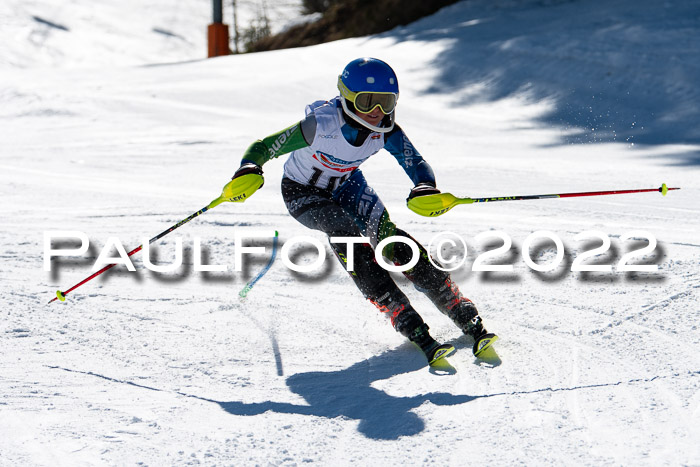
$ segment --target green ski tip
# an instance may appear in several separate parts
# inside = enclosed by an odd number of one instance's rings
[[[438,347],[429,362],[429,365],[433,366],[434,365],[455,351],[455,349],[452,345],[444,344]]]
[[[64,294],[59,290],[56,292],[57,298],[61,301],[65,301],[66,299]]]
[[[487,351],[491,346],[495,342],[499,339],[497,335],[491,333],[487,333],[482,336],[474,343],[473,348],[473,354],[477,357],[481,357],[483,353]]]

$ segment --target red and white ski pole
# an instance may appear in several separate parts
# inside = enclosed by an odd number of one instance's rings
[[[102,274],[119,263],[114,263],[106,266],[63,292],[59,290],[55,293],[58,295],[48,302],[49,304],[57,300],[64,301],[67,294],[89,281]],[[211,204],[185,218],[149,240],[149,244],[153,243],[196,217],[204,213],[212,207]],[[129,257],[138,252],[144,247],[141,245],[127,253]]]
[[[495,197],[473,198],[467,197],[459,198],[449,193],[441,193],[416,197],[408,200],[408,207],[415,212],[420,215],[428,217],[435,217],[443,214],[459,204],[470,204],[503,201],[531,200],[544,199],[610,195],[649,192],[659,192],[665,196],[668,191],[681,189],[679,188],[668,188],[664,182],[660,188],[644,189],[616,190],[585,192],[550,194],[505,196]]]
[[[225,185],[220,196],[212,201],[208,205],[175,224],[149,240],[149,244],[153,243],[176,229],[202,214],[224,202],[243,202],[262,186],[263,182],[262,175],[251,173],[233,179]],[[106,266],[68,289],[64,291],[58,290],[55,297],[47,303],[49,304],[57,300],[65,301],[66,295],[79,287],[112,268],[119,263],[114,263]],[[144,247],[141,245],[127,253],[129,257],[138,252]]]

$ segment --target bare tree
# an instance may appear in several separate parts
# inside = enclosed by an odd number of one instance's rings
[[[236,54],[240,53],[239,47],[239,43],[240,39],[238,26],[237,15],[237,0],[232,0],[233,22],[232,27],[233,25],[233,33],[234,51]]]

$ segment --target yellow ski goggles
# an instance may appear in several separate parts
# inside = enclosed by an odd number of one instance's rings
[[[397,95],[393,93],[360,92],[356,94],[353,102],[356,109],[360,112],[365,114],[370,113],[376,108],[379,107],[384,114],[390,114],[394,111],[397,101]]]
[[[395,109],[398,98],[398,94],[391,92],[352,92],[339,79],[339,88],[343,97],[354,104],[356,110],[364,114],[371,113],[375,108],[379,107],[385,115],[391,114]]]

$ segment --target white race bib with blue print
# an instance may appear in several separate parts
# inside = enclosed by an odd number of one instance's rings
[[[287,160],[284,167],[284,173],[288,178],[305,185],[311,185],[324,189],[333,190],[341,183],[348,178],[349,174],[363,162],[384,147],[384,136],[380,133],[371,133],[361,146],[357,147],[349,143],[343,135],[341,129],[342,124],[341,108],[337,98],[329,102],[323,101],[316,102],[306,107],[306,114],[314,113],[317,125],[314,139],[310,146],[293,152]]]

